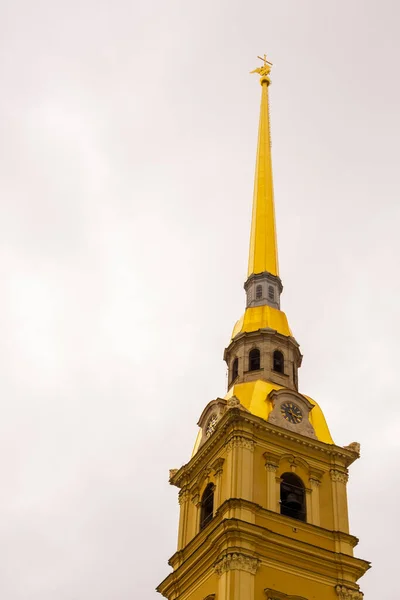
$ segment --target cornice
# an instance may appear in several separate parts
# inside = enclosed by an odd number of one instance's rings
[[[281,280],[278,275],[274,275],[266,271],[261,272],[257,274],[253,273],[249,276],[244,284],[244,288],[247,292],[248,287],[254,282],[262,281],[266,279],[271,281],[273,283],[277,283],[279,288],[279,293],[281,294],[283,290],[283,285]]]
[[[216,517],[225,513],[237,508],[244,508],[264,517],[269,519],[275,523],[286,525],[288,524],[287,517],[280,514],[280,513],[269,510],[260,505],[241,498],[232,498],[225,501],[216,511]],[[335,531],[324,528],[320,526],[305,522],[293,521],[293,523],[298,530],[303,530],[314,535],[318,535],[333,542],[338,540],[348,543],[352,548],[356,547],[359,541],[357,537],[345,532]]]
[[[237,436],[242,430],[245,435],[249,435],[248,430],[236,426],[241,423],[251,426],[253,436],[259,431],[277,438],[295,443],[296,445],[314,450],[332,458],[337,458],[342,460],[347,467],[355,461],[359,456],[357,450],[350,446],[342,448],[338,446],[325,443],[281,428],[268,422],[261,418],[254,415],[249,412],[236,407],[229,407],[220,420],[216,431],[200,448],[187,464],[183,465],[179,470],[170,470],[170,484],[179,487],[183,487],[184,481],[190,479],[194,472],[209,456],[213,452],[223,444],[226,440],[227,430],[235,426],[234,432]]]
[[[304,569],[317,575],[322,582],[333,585],[337,583],[338,568],[352,574],[355,580],[362,576],[370,566],[366,561],[316,545],[295,536],[288,536],[278,531],[234,518],[224,518],[224,514],[228,513],[232,508],[244,507],[256,513],[260,512],[273,519],[279,525],[288,525],[287,518],[247,501],[239,499],[230,499],[220,506],[214,518],[205,530],[198,533],[185,548],[175,553],[169,561],[175,573],[181,573],[180,577],[190,576],[190,571],[198,568],[200,563],[205,570],[218,559],[217,550],[223,544],[226,552],[246,552],[246,548],[255,547],[260,548],[258,556],[262,563],[278,565],[282,568],[292,570],[296,574],[298,570]],[[317,534],[333,542],[341,540],[355,546],[358,540],[348,534],[326,530],[314,525],[298,522],[294,522],[297,529],[309,534]]]
[[[302,357],[300,350],[300,346],[296,339],[292,336],[286,336],[274,329],[265,327],[266,328],[261,328],[254,331],[247,331],[238,333],[230,342],[226,348],[225,348],[223,357],[225,361],[235,345],[243,339],[250,338],[255,338],[263,336],[275,337],[279,339],[283,342],[289,342],[293,344],[298,353],[301,361]]]

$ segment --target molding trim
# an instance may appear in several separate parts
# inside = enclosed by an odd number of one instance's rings
[[[338,596],[340,600],[363,600],[364,595],[361,591],[349,588],[345,586],[337,585],[335,589]]]
[[[224,573],[231,570],[242,570],[255,575],[260,563],[260,560],[254,557],[238,552],[230,552],[219,558],[214,565],[215,572],[220,576]]]
[[[304,597],[289,595],[280,592],[272,589],[265,589],[264,592],[266,595],[267,600],[306,600]]]
[[[343,448],[339,446],[326,444],[315,439],[305,437],[299,434],[295,434],[267,422],[262,419],[243,410],[235,407],[225,413],[221,419],[221,425],[215,432],[199,449],[189,462],[181,467],[177,472],[173,472],[170,478],[170,484],[181,488],[184,483],[207,457],[219,444],[223,444],[227,429],[233,424],[243,424],[243,429],[249,424],[255,431],[256,436],[258,430],[265,435],[276,437],[291,441],[303,447],[307,447],[320,452],[330,457],[337,457],[341,460],[348,466],[358,458],[358,454],[353,449]]]

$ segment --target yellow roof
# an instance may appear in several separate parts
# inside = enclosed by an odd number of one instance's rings
[[[275,222],[271,151],[268,94],[269,76],[262,76],[260,81],[262,88],[259,129],[255,176],[253,206],[249,256],[248,275],[267,272],[279,277],[277,245]],[[256,71],[261,73],[260,69]]]
[[[256,331],[260,329],[270,328],[285,336],[291,337],[292,335],[286,316],[284,312],[266,305],[260,306],[247,308],[243,316],[235,324],[232,334],[232,339],[240,333]]]
[[[267,397],[272,390],[278,390],[284,388],[274,383],[260,380],[250,382],[237,384],[232,386],[225,397],[226,400],[234,395],[238,398],[242,405],[253,414],[266,420],[273,408],[272,401]],[[305,396],[311,403],[314,407],[310,412],[309,418],[310,422],[313,427],[318,440],[330,444],[334,443],[322,411],[319,406],[312,398]]]

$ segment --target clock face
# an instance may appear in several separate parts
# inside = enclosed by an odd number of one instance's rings
[[[209,438],[214,432],[217,424],[218,418],[216,414],[213,414],[210,418],[207,424],[206,429],[206,437]]]
[[[284,418],[293,424],[297,424],[301,422],[303,418],[302,412],[298,406],[292,402],[284,402],[281,406],[281,413]]]

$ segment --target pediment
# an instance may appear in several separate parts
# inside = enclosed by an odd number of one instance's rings
[[[283,428],[312,438],[317,439],[314,429],[309,419],[309,415],[314,406],[308,399],[297,391],[286,388],[274,390],[267,396],[273,403],[273,409],[268,417],[268,422],[279,426]]]
[[[226,409],[227,401],[221,398],[217,398],[217,399],[210,401],[204,409],[201,415],[197,424],[202,429],[206,424],[211,416],[215,413],[219,418],[224,413]]]
[[[226,411],[233,408],[237,408],[244,411],[249,412],[240,402],[236,396],[233,396],[227,400],[226,399],[218,398],[208,403],[208,404],[203,411],[198,422],[198,426],[202,429],[202,434],[200,446],[204,444],[207,439],[211,436],[217,426],[218,422]]]

